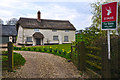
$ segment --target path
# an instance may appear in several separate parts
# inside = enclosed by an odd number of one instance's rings
[[[12,78],[76,78],[81,77],[80,74],[80,73],[77,69],[73,64],[72,62],[67,62],[67,60],[63,58],[52,54],[44,53],[37,52],[21,51],[14,51],[21,54],[23,55],[23,56],[26,60],[26,62],[24,66],[23,66],[19,69],[17,69],[15,73],[13,72],[9,73],[11,72],[4,71],[3,73],[3,77],[5,78],[9,78],[7,77]]]

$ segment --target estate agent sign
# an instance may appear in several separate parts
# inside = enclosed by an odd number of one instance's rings
[[[117,4],[118,6],[117,2],[111,2],[113,3],[102,4],[102,15],[101,20],[102,18],[102,24],[101,22],[102,26],[102,30],[115,30],[117,26],[117,19],[118,13]]]

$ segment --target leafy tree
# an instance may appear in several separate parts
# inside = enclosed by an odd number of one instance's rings
[[[0,24],[3,24],[4,23],[2,19],[0,19]]]
[[[15,25],[17,21],[17,19],[15,18],[13,18],[11,19],[7,21],[6,20],[7,25]]]

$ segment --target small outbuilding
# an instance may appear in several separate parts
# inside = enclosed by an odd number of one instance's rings
[[[0,32],[3,32],[0,34],[1,36],[0,37],[2,40],[2,42],[0,43],[4,44],[8,43],[10,41],[14,43],[16,43],[16,38],[17,34],[16,27],[15,25],[3,25],[1,26],[0,27]]]

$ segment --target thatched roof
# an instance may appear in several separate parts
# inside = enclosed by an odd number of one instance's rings
[[[38,38],[43,39],[44,37],[44,35],[43,34],[39,32],[35,32],[33,35],[34,38]]]
[[[2,28],[1,26],[2,30],[1,28],[0,31],[2,31],[2,36],[17,36],[17,32],[16,27],[15,25],[2,25]]]
[[[17,28],[19,24],[20,25],[24,28],[31,28],[36,29],[34,28],[43,29],[51,29],[64,30],[75,30],[75,28],[69,21],[57,20],[53,20],[41,19],[41,21],[36,20],[38,19],[30,18],[20,18],[17,23]]]

